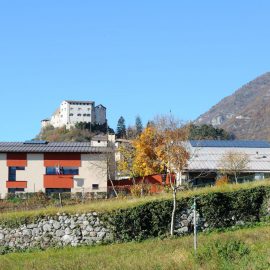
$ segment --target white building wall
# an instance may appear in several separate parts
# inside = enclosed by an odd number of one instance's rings
[[[57,128],[65,126],[69,129],[69,128],[74,127],[76,123],[80,122],[95,123],[102,124],[106,123],[106,108],[101,105],[95,106],[95,102],[71,101],[63,101],[60,106],[52,116],[48,123],[44,123],[43,120],[41,124],[44,128],[47,124],[50,124]]]
[[[68,122],[69,126],[75,126],[76,123],[81,122],[85,122],[90,123],[94,122],[92,120],[94,116],[93,113],[93,106],[92,104],[86,105],[76,105],[70,104],[69,111],[69,117]]]
[[[68,124],[69,122],[69,104],[67,102],[63,101],[60,106],[60,125],[63,126]]]
[[[81,157],[81,166],[79,169],[79,175],[74,177],[74,189],[72,189],[72,192],[107,192],[107,164],[105,156],[100,154],[82,154]],[[92,184],[96,184],[100,185],[98,190],[92,189]]]
[[[25,172],[27,176],[28,185],[27,186],[26,192],[32,192],[45,191],[43,181],[45,172],[44,161],[44,154],[27,154],[28,164],[26,168]]]
[[[5,154],[1,154],[0,152],[0,198],[3,199],[6,195],[7,194],[6,181],[8,181],[8,174],[7,159],[7,155]]]
[[[107,192],[107,163],[105,155],[99,154],[81,154],[81,167],[79,167],[79,175],[74,176],[74,187],[71,192]],[[45,192],[44,183],[44,176],[46,173],[46,169],[44,166],[44,154],[27,154],[27,165],[24,170],[16,170],[16,181],[27,181],[27,187],[24,191],[29,193],[41,191]],[[4,198],[8,192],[8,190],[6,187],[6,182],[8,180],[7,154],[0,154],[0,198]],[[93,189],[92,186],[94,184],[99,184],[99,189]]]
[[[57,110],[53,115],[51,118],[50,122],[52,126],[55,126],[53,127],[58,128],[62,126],[61,122],[60,121],[60,109],[57,109]]]
[[[42,120],[41,123],[41,127],[44,128],[45,128],[51,124],[50,121],[51,120]]]
[[[46,191],[43,187],[43,175],[45,174],[44,159],[44,155],[42,154],[27,154],[27,167],[25,167],[25,170],[17,170],[16,173],[16,181],[27,181],[27,187],[24,192],[29,192],[29,193],[41,191]]]

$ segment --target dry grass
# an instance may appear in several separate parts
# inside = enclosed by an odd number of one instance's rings
[[[132,207],[144,204],[151,201],[158,200],[171,199],[171,194],[165,193],[157,195],[152,196],[148,196],[141,198],[126,198],[107,200],[93,201],[89,203],[85,204],[80,204],[68,206],[62,208],[54,207],[49,207],[41,209],[36,210],[7,212],[0,214],[0,222],[7,222],[11,220],[18,220],[24,218],[32,218],[37,216],[50,215],[54,215],[60,212],[63,213],[68,213],[72,214],[77,213],[82,213],[94,211],[98,212],[113,211],[111,210],[122,209]],[[178,193],[178,198],[192,197],[197,196],[204,194],[216,192],[230,192],[243,189],[248,189],[260,186],[270,186],[270,181],[266,180],[264,181],[258,181],[242,184],[232,184],[216,187],[207,187],[184,191]]]

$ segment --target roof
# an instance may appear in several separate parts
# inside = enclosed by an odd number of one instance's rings
[[[132,140],[124,139],[116,139],[116,142],[125,143],[132,143]]]
[[[108,136],[104,135],[105,136],[98,135],[97,136],[93,136],[92,139],[92,141],[108,141]]]
[[[28,142],[0,142],[0,153],[10,153],[14,152],[19,153],[17,152],[26,153],[103,153],[110,152],[110,149],[106,147],[95,147],[91,146],[91,142],[57,142],[35,141],[30,141]]]
[[[78,103],[89,104],[93,104],[96,102],[92,101],[83,101],[69,100],[65,100],[65,102],[70,103]]]
[[[270,143],[267,141],[254,141],[234,140],[191,140],[190,143],[192,147],[200,147],[200,148],[204,147],[223,148],[270,148]]]
[[[191,158],[188,165],[188,171],[219,171],[222,167],[221,161],[225,154],[231,151],[247,155],[249,159],[249,162],[245,171],[248,172],[270,172],[270,147],[265,144],[261,144],[254,142],[254,144],[251,142],[245,145],[249,147],[245,147],[241,144],[228,144],[225,146],[219,147],[215,146],[215,147],[207,145],[207,146],[200,147],[197,145],[191,149]],[[237,148],[236,145],[240,145]]]

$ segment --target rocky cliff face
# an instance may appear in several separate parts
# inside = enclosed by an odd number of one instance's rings
[[[197,124],[211,124],[216,127],[221,127],[234,134],[239,139],[270,139],[270,72],[268,72],[245,85],[238,90],[232,95],[225,98],[207,112],[199,117],[196,121]]]

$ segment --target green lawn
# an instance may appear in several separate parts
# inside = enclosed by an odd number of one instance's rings
[[[196,260],[193,254],[193,238],[190,236],[176,239],[154,240],[150,240],[140,243],[133,243],[117,244],[106,246],[90,247],[68,248],[56,250],[52,249],[30,253],[23,253],[11,254],[0,256],[0,269],[5,270],[28,269],[47,270],[70,269],[74,270],[91,269],[118,269],[120,270],[127,269],[200,269],[204,270],[235,269],[254,269],[255,270],[270,269],[270,226],[265,226],[221,233],[201,234],[199,237],[199,248],[198,256]],[[235,250],[235,245],[231,245],[237,240],[242,241],[240,248]],[[221,249],[215,247],[216,243],[221,244]]]
[[[163,193],[163,194],[152,196],[148,196],[141,198],[126,198],[109,200],[97,201],[93,201],[89,203],[83,204],[79,204],[65,207],[61,208],[53,207],[49,207],[41,209],[36,210],[7,212],[0,214],[0,223],[3,222],[18,220],[26,218],[31,218],[42,215],[54,215],[59,212],[63,213],[64,212],[72,214],[77,213],[81,213],[93,211],[102,212],[106,211],[110,211],[121,208],[125,208],[132,207],[146,203],[155,200],[170,199],[172,194]],[[213,192],[225,192],[236,191],[236,190],[253,188],[259,186],[270,186],[270,180],[263,181],[257,181],[244,184],[232,184],[219,187],[211,187],[201,188],[180,192],[178,194],[178,198],[185,197],[190,197]]]

